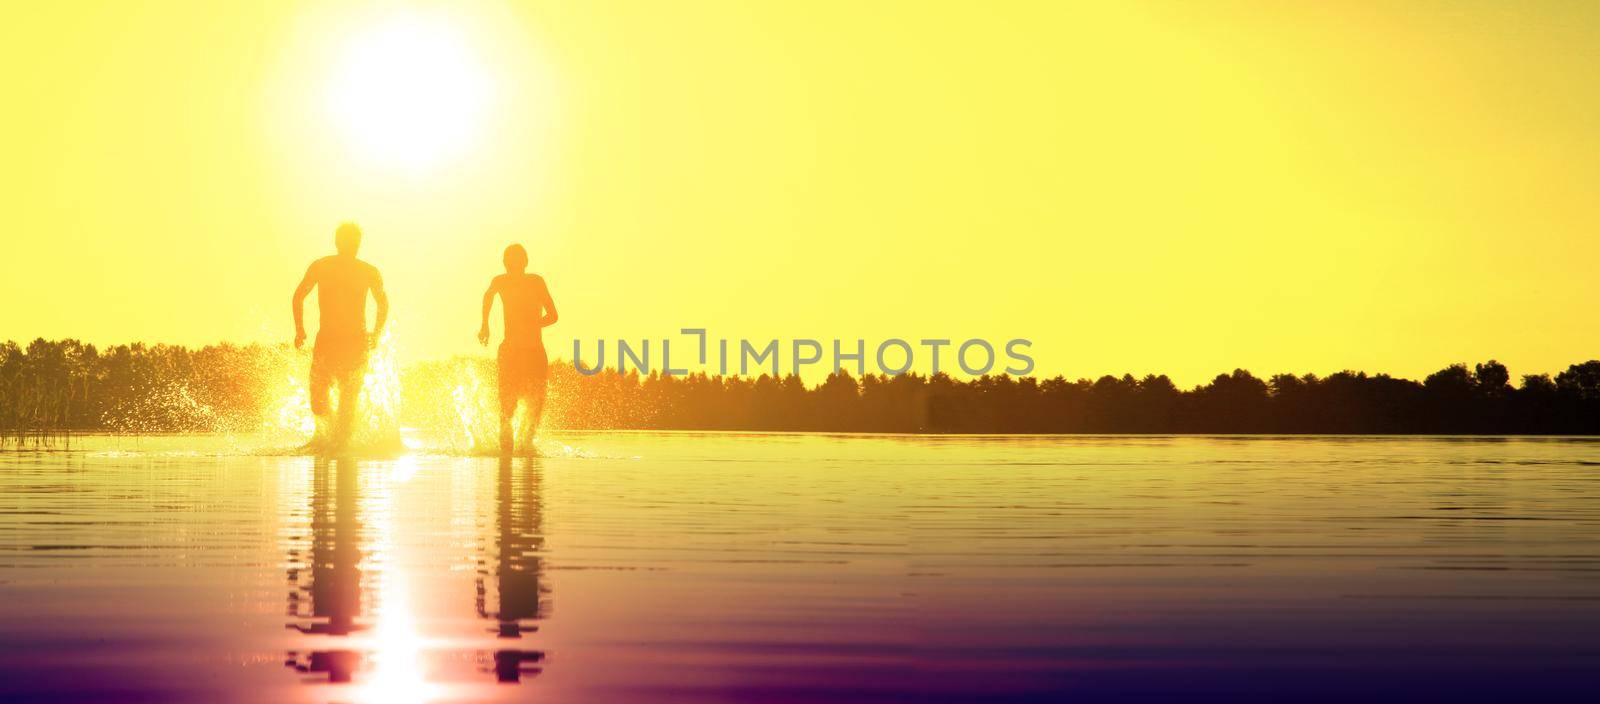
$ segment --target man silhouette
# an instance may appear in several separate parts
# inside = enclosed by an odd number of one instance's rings
[[[542,344],[542,328],[557,323],[558,314],[545,282],[540,276],[524,272],[529,262],[527,254],[522,245],[514,244],[504,250],[503,261],[506,273],[493,278],[483,298],[481,327],[477,338],[485,347],[490,339],[489,318],[496,294],[502,301],[505,337],[498,349],[498,361],[501,451],[507,454],[512,451],[512,421],[519,401],[526,401],[527,408],[517,450],[529,454],[534,452],[533,440],[542,412],[546,392],[547,356]]]
[[[340,225],[335,233],[336,254],[314,260],[294,293],[292,305],[296,332],[295,347],[300,350],[306,338],[303,320],[303,301],[314,287],[318,290],[320,323],[313,350],[309,386],[310,405],[318,427],[308,447],[341,450],[349,441],[369,349],[375,345],[386,322],[388,301],[379,272],[374,266],[356,258],[362,232],[356,224],[347,222]],[[328,428],[330,384],[338,383],[340,395],[337,417],[330,434]],[[377,305],[374,330],[369,334],[366,329],[366,301],[369,291]]]

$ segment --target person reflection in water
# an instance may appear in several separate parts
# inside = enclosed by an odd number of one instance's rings
[[[349,222],[339,225],[335,233],[336,254],[318,259],[310,265],[294,294],[292,304],[296,333],[294,343],[297,350],[303,347],[306,337],[303,321],[303,302],[313,288],[317,289],[320,324],[313,349],[309,386],[310,406],[316,421],[316,431],[305,449],[319,451],[340,451],[347,446],[351,435],[369,348],[376,345],[387,319],[389,304],[378,269],[356,257],[362,234],[358,226]],[[370,334],[366,328],[366,300],[369,292],[376,303],[376,322]],[[340,389],[337,416],[330,422],[329,391],[335,381]]]
[[[506,272],[493,278],[483,298],[479,342],[486,346],[490,340],[489,317],[497,294],[502,302],[505,337],[498,349],[498,361],[501,453],[513,452],[512,422],[519,400],[526,403],[526,412],[517,439],[516,452],[524,454],[536,454],[533,439],[541,417],[546,394],[547,356],[542,343],[542,329],[557,322],[558,315],[544,278],[526,272],[529,257],[522,245],[514,244],[504,250],[503,261]]]
[[[304,634],[322,636],[345,636],[368,629],[368,625],[359,621],[363,611],[363,598],[360,501],[358,494],[358,468],[348,460],[319,460],[314,464],[310,512],[310,544],[307,553],[291,550],[288,580],[290,585],[288,613],[295,619],[287,627]],[[360,652],[345,648],[328,648],[306,652],[290,651],[284,665],[303,673],[326,673],[330,682],[349,682],[362,659]]]
[[[538,628],[533,622],[548,617],[548,588],[543,582],[543,561],[542,504],[539,460],[530,458],[520,471],[514,470],[511,457],[500,459],[496,488],[496,531],[493,562],[482,560],[477,579],[476,610],[480,618],[495,621],[491,630],[499,639],[521,639],[526,634],[537,632]],[[493,652],[493,670],[498,681],[511,683],[542,672],[543,651],[501,647]],[[489,595],[491,585],[495,594],[492,603]]]

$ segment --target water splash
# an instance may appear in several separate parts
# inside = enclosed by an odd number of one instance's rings
[[[317,420],[310,411],[309,372],[313,353],[284,344],[207,348],[182,358],[206,355],[205,364],[175,361],[146,374],[150,380],[108,403],[106,424],[119,433],[139,437],[175,432],[197,432],[220,436],[218,453],[295,454],[317,434]],[[497,375],[494,358],[484,355],[420,363],[403,367],[393,325],[389,325],[368,357],[350,449],[361,455],[397,456],[407,452],[491,457],[500,453]],[[578,393],[579,376],[559,360],[551,362],[547,402],[536,437],[546,428],[593,427],[597,416],[619,406],[605,388],[597,387]],[[548,439],[535,442],[540,454],[555,457],[582,457],[583,451]],[[514,425],[519,433],[528,410],[522,407]]]
[[[137,394],[118,402],[105,412],[105,420],[108,426],[121,433],[149,433],[171,428],[189,428],[214,432],[237,432],[240,428],[235,419],[217,412],[212,406],[197,399],[188,382],[183,379],[149,383]]]
[[[422,364],[410,370],[406,378],[407,415],[409,420],[438,443],[437,449],[450,454],[483,455],[499,455],[499,405],[494,362],[486,358],[461,357],[445,361]],[[519,434],[528,409],[520,407],[513,426]]]
[[[352,433],[352,447],[365,450],[397,450],[403,448],[400,431],[401,383],[393,325],[389,325],[369,355],[363,378],[355,427]],[[262,433],[266,443],[277,445],[300,445],[311,439],[317,428],[317,420],[310,410],[309,376],[311,357],[310,351],[282,348],[266,372],[272,384],[265,392]],[[337,391],[331,395],[337,404]]]

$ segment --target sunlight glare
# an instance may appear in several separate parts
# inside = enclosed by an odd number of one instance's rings
[[[373,490],[364,508],[367,515],[372,516],[373,541],[364,566],[368,572],[377,576],[378,598],[375,610],[376,626],[371,634],[373,668],[369,676],[355,691],[352,701],[379,703],[421,703],[435,700],[441,693],[441,686],[429,681],[423,655],[430,647],[429,641],[418,631],[407,579],[398,559],[399,543],[398,539],[399,519],[396,514],[396,485],[410,478],[417,468],[412,460],[408,469],[400,462],[388,476],[374,476]]]
[[[351,145],[367,157],[389,164],[424,167],[469,150],[475,140],[490,94],[490,77],[459,30],[446,21],[407,16],[375,27],[348,43],[330,86],[329,106],[333,117]]]

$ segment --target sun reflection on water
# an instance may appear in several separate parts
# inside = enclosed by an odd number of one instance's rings
[[[416,474],[418,465],[414,457],[407,456],[385,467],[389,471],[373,474],[366,514],[371,517],[370,569],[378,576],[374,627],[370,635],[372,671],[357,684],[353,699],[362,702],[428,702],[440,695],[440,686],[429,682],[422,656],[429,648],[428,640],[418,632],[405,572],[396,567],[400,563],[397,530],[396,491]]]

